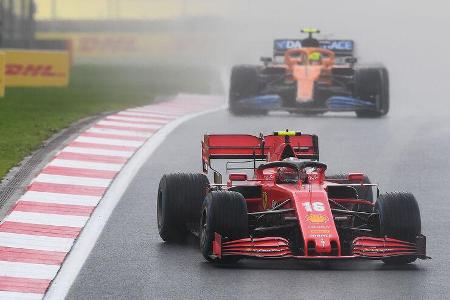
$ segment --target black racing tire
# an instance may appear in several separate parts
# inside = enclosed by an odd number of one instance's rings
[[[383,237],[385,236],[411,242],[415,242],[417,236],[421,234],[421,219],[419,206],[414,196],[410,193],[398,192],[381,194],[375,205],[375,210],[379,213],[380,227],[380,236]],[[417,258],[416,256],[401,256],[383,259],[383,263],[397,265],[406,264],[414,262]]]
[[[357,98],[368,101],[375,101],[379,96],[380,102],[376,110],[360,110],[356,111],[356,116],[363,118],[374,118],[386,115],[389,111],[390,105],[389,82],[389,75],[388,70],[384,67],[365,67],[355,69],[355,89],[354,93]]]
[[[162,177],[159,184],[157,200],[157,218],[159,234],[164,241],[171,242],[177,241],[183,239],[190,230],[194,230],[199,228],[190,228],[187,226],[193,224],[197,225],[200,217],[202,203],[209,187],[209,181],[205,174],[189,174],[180,173],[176,174],[169,174]]]
[[[258,95],[260,87],[259,76],[260,70],[260,66],[246,65],[239,65],[234,67],[233,68],[231,74],[229,96],[229,111],[234,115],[238,115],[263,114],[267,113],[267,112],[256,107],[252,108],[252,107],[243,106],[239,101],[242,99],[249,98]]]
[[[188,225],[195,226],[192,230],[198,231],[198,220],[200,219],[202,207],[203,202],[209,190],[210,184],[208,178],[205,174],[197,173],[192,174],[184,174],[185,178],[184,182],[187,183],[185,187],[186,191],[185,197],[186,211],[186,219],[185,221]]]
[[[206,197],[203,203],[202,212],[200,220],[200,248],[205,259],[209,261],[222,262],[236,262],[240,257],[225,257],[221,259],[212,257],[212,243],[216,233],[221,235],[222,239],[235,240],[248,237],[248,218],[246,201],[241,193],[229,191],[211,191]]]

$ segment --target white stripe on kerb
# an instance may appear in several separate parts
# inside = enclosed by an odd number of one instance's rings
[[[74,240],[70,238],[52,237],[34,235],[16,234],[14,233],[0,232],[0,246],[5,247],[38,250],[48,251],[69,252],[73,244]]]
[[[151,116],[162,117],[169,117],[176,118],[183,114],[187,112],[178,108],[168,107],[165,105],[160,106],[152,105],[154,106],[150,106],[141,108],[133,109],[129,109],[124,112],[129,113],[139,113]]]
[[[98,125],[113,126],[123,127],[124,129],[128,129],[132,130],[134,128],[156,129],[162,128],[161,127],[161,125],[155,124],[136,124],[119,122],[109,121],[101,121],[97,123]]]
[[[97,138],[91,137],[87,137],[81,136],[77,138],[76,137],[75,142],[79,142],[90,143],[107,145],[120,146],[124,146],[139,147],[145,142],[143,141],[134,141],[115,139]]]
[[[159,117],[167,119],[174,119],[177,117],[175,116],[170,116],[158,114],[157,112],[153,113],[142,113],[127,111],[123,112],[118,113],[118,115],[126,117],[128,116],[137,117],[148,120],[150,120],[153,118],[157,118]]]
[[[66,152],[67,152],[83,154],[90,154],[97,155],[112,156],[123,157],[127,158],[131,157],[134,153],[135,152],[129,151],[108,150],[101,149],[78,147],[77,147],[68,146],[61,151]]]
[[[124,122],[124,124],[131,124],[125,122],[131,122],[134,124],[136,124],[132,122],[151,122],[155,124],[159,124],[164,125],[168,123],[173,118],[168,118],[165,120],[159,119],[155,119],[149,118],[151,119],[145,118],[132,118],[115,115],[113,115],[108,117],[109,120],[114,120],[120,122]]]
[[[53,279],[58,271],[60,267],[59,265],[47,265],[26,263],[10,262],[0,261],[0,276],[15,277],[35,279]]]
[[[85,177],[65,176],[61,175],[39,174],[32,182],[50,183],[59,184],[64,184],[84,186],[101,187],[108,187],[113,180],[109,179],[89,178]]]
[[[29,212],[16,211],[12,211],[10,215],[5,218],[5,221],[26,223],[33,224],[45,225],[60,226],[64,226],[75,227],[80,228],[84,226],[89,218],[84,216],[75,216],[65,215],[49,214]]]
[[[129,130],[126,128],[120,130],[116,129],[102,128],[90,128],[85,132],[92,133],[110,134],[126,136],[139,137],[149,137],[154,133],[139,131],[134,131],[130,128]]]
[[[96,162],[79,161],[73,160],[59,159],[55,159],[49,163],[48,166],[66,167],[73,168],[77,168],[94,170],[111,171],[120,171],[124,165],[120,164],[98,163]]]
[[[97,205],[101,198],[102,197],[96,196],[87,196],[66,194],[52,193],[39,192],[33,191],[27,191],[21,198],[21,200],[27,201],[58,204],[72,205],[95,206]]]

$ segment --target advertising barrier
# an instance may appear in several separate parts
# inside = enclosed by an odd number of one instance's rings
[[[4,70],[6,87],[63,87],[68,86],[70,74],[70,54],[66,51],[44,51],[8,49],[4,51],[6,57],[5,72]]]
[[[131,58],[140,59],[148,57],[157,57],[159,58],[167,53],[174,44],[174,38],[166,33],[154,33],[150,34],[130,33],[59,33],[49,32],[51,33],[37,32],[37,40],[53,40],[58,39],[71,41],[72,49],[75,61],[80,62],[101,61],[120,58],[121,59],[129,59]]]
[[[5,95],[5,65],[6,59],[5,54],[4,52],[0,52],[0,97],[4,97]]]
[[[69,40],[72,47],[73,58],[75,63],[110,63],[125,62],[150,63],[154,62],[175,63],[181,63],[187,61],[196,61],[203,62],[208,58],[215,54],[211,50],[213,44],[215,48],[220,49],[220,40],[218,41],[212,33],[202,31],[200,32],[184,32],[178,31],[174,32],[156,31],[144,33],[119,32],[115,33],[95,32],[84,33],[80,32],[38,32],[36,38],[39,40]]]

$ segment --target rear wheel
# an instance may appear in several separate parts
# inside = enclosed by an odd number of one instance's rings
[[[385,115],[389,112],[390,101],[389,94],[389,75],[387,69],[383,67],[379,67],[375,68],[360,68],[355,70],[355,96],[362,100],[371,101],[377,104],[376,110],[360,110],[356,111],[357,116],[365,118],[373,118]]]
[[[380,224],[380,236],[384,237],[385,236],[411,242],[415,242],[417,236],[421,234],[421,220],[419,206],[414,196],[409,193],[398,192],[394,193],[381,194],[377,201],[375,207],[379,214]],[[383,259],[383,262],[387,264],[405,264],[413,262],[418,258],[415,256],[401,256]]]
[[[225,257],[220,260],[212,256],[212,243],[214,240],[215,233],[220,234],[224,239],[235,240],[248,237],[248,223],[247,206],[244,198],[240,193],[227,191],[211,191],[206,197],[204,201],[200,221],[200,247],[203,255],[208,261],[227,262],[232,262],[237,261],[240,257]]]
[[[160,181],[157,199],[157,218],[159,234],[163,240],[168,242],[180,240],[185,237],[190,230],[195,230],[199,228],[188,228],[193,224],[197,225],[200,217],[202,203],[207,191],[209,184],[208,178],[203,174],[174,174],[164,175]]]
[[[256,107],[249,107],[242,104],[240,100],[256,96],[259,91],[259,67],[250,65],[240,65],[236,66],[232,69],[229,96],[229,109],[231,113],[235,115],[256,114],[262,114],[267,113],[263,110],[261,110]]]

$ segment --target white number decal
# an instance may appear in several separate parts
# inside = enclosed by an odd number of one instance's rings
[[[311,203],[309,202],[305,202],[303,203],[302,203],[304,207],[307,212],[311,212],[315,211],[317,212],[321,212],[325,211],[325,208],[323,203],[319,202],[315,202]]]

